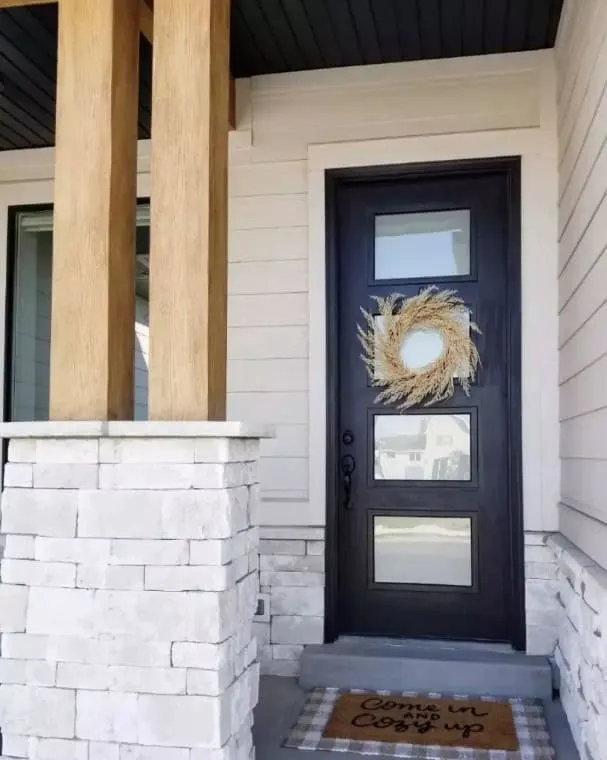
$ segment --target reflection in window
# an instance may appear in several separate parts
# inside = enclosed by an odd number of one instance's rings
[[[471,476],[470,414],[403,414],[399,415],[376,415],[374,419],[374,476],[376,480],[410,480],[469,481]]]
[[[374,581],[378,583],[394,583],[460,586],[472,586],[471,518],[408,516],[374,516]]]
[[[49,415],[50,333],[52,269],[53,221],[52,212],[45,210],[19,213],[16,219],[16,244],[13,289],[11,399],[10,421],[47,420]],[[140,206],[137,213],[136,258],[135,372],[135,419],[147,419],[149,332],[148,323],[149,241],[149,207]]]
[[[379,215],[375,216],[375,280],[398,279],[443,278],[470,274],[470,210],[454,210],[431,212]]]
[[[422,370],[440,358],[445,348],[442,334],[434,328],[424,328],[420,327],[409,332],[405,337],[401,346],[400,355],[405,365],[412,370]],[[385,318],[377,314],[374,318],[376,334],[383,331]],[[470,329],[470,315],[467,311],[461,315],[461,322],[469,333]],[[380,380],[380,375],[376,367],[374,375]],[[454,377],[461,377],[461,374],[455,374]]]

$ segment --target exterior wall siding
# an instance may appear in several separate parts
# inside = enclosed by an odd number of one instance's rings
[[[556,46],[559,171],[559,352],[561,489],[559,523],[560,534],[550,541],[558,565],[557,586],[558,599],[562,608],[555,657],[560,673],[561,698],[582,760],[596,760],[604,756],[607,743],[607,664],[605,643],[607,612],[607,505],[604,498],[607,487],[607,439],[605,435],[607,392],[605,377],[607,366],[607,8],[603,3],[566,1]]]
[[[312,147],[394,138],[475,134],[508,129],[535,130],[547,119],[542,101],[542,67],[551,60],[551,53],[539,53],[358,67],[257,77],[239,84],[238,131],[230,153],[229,274],[229,416],[234,419],[269,420],[278,427],[276,440],[264,444],[262,467],[264,502],[262,524],[297,525],[324,524],[324,505],[315,504],[310,483],[309,442],[309,408],[316,390],[309,387],[310,315],[316,305],[310,302],[309,266],[310,226],[309,157]]]
[[[560,405],[562,474],[560,522],[563,533],[602,567],[607,567],[607,504],[604,497],[607,487],[607,439],[604,432],[607,419],[607,386],[604,379],[607,371],[607,194],[605,178],[607,174],[607,5],[598,2],[576,3],[570,1],[566,6],[556,50],[558,81],[559,199],[559,287]]]
[[[523,365],[535,367],[523,373],[523,399],[530,418],[524,433],[525,522],[527,555],[527,597],[530,651],[552,651],[555,637],[553,591],[544,543],[556,528],[558,461],[556,450],[556,219],[551,216],[556,152],[552,51],[360,67],[260,77],[237,82],[237,130],[230,134],[228,358],[228,418],[275,424],[277,437],[263,442],[260,468],[262,495],[253,521],[261,526],[261,593],[267,604],[255,623],[265,671],[288,674],[296,672],[300,647],[323,640],[325,486],[324,422],[325,415],[324,336],[324,167],[523,155],[523,303],[536,330],[523,338]],[[0,156],[0,237],[7,236],[8,206],[52,202],[53,150],[7,153]],[[140,144],[138,191],[141,198],[149,195],[149,143]],[[140,360],[137,386],[143,388],[145,371]],[[542,281],[541,292],[530,299],[528,290]],[[137,329],[142,354],[147,335]]]
[[[553,191],[556,156],[555,116],[550,76],[553,56],[549,53],[399,64],[260,77],[239,85],[239,130],[250,130],[250,144],[243,139],[230,155],[229,415],[277,424],[277,439],[262,443],[261,568],[262,613],[255,621],[264,672],[289,676],[295,674],[303,645],[324,641],[324,564],[322,555],[325,515],[322,421],[325,415],[324,378],[312,355],[324,352],[322,328],[325,301],[316,297],[324,288],[324,265],[312,260],[316,231],[324,250],[324,189],[313,184],[324,175],[323,156],[346,156],[334,165],[349,165],[347,156],[356,154],[359,145],[383,144],[390,163],[399,163],[397,143],[416,145],[425,139],[445,140],[447,158],[475,157],[474,142],[486,142],[486,156],[505,154],[493,132],[535,135],[543,133],[547,159],[536,158],[544,195]],[[557,472],[556,431],[556,217],[546,219],[548,233],[541,242],[552,264],[544,272],[553,279],[544,292],[550,316],[544,334],[554,339],[546,361],[548,382],[534,389],[529,378],[524,393],[538,396],[529,406],[549,408],[545,431],[535,424],[525,443],[527,450],[543,450],[545,473],[539,473],[532,456],[528,455],[525,552],[528,652],[551,653],[554,648],[560,609],[556,596],[556,562],[545,541],[556,528]],[[470,153],[456,147],[470,137]]]

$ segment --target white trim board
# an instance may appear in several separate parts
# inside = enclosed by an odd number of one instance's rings
[[[324,524],[326,511],[326,315],[325,172],[330,169],[432,162],[505,156],[521,156],[522,160],[522,380],[523,498],[525,530],[550,531],[558,529],[559,458],[558,387],[557,236],[557,186],[556,141],[540,129],[521,129],[465,134],[419,137],[310,146],[308,152],[309,278],[309,475],[310,491],[309,524]]]

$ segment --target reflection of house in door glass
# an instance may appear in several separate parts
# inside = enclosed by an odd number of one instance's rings
[[[463,481],[470,480],[470,414],[449,414],[421,415],[379,415],[375,417],[375,478],[385,480],[440,480]]]

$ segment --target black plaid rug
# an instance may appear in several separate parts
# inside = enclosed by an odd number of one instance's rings
[[[322,734],[339,696],[349,692],[336,689],[315,689],[310,692],[297,721],[284,741],[282,746],[296,749],[349,752],[367,755],[381,755],[418,760],[553,760],[555,753],[550,740],[542,704],[539,700],[523,699],[498,700],[483,696],[481,700],[506,702],[510,703],[520,749],[515,752],[434,746],[427,746],[403,743],[365,742],[342,739],[325,738]],[[409,692],[399,693],[382,691],[373,692],[384,696],[440,698],[453,696],[436,693],[421,695]],[[470,699],[464,695],[457,695],[453,699]],[[350,693],[366,693],[361,690],[350,690]]]

